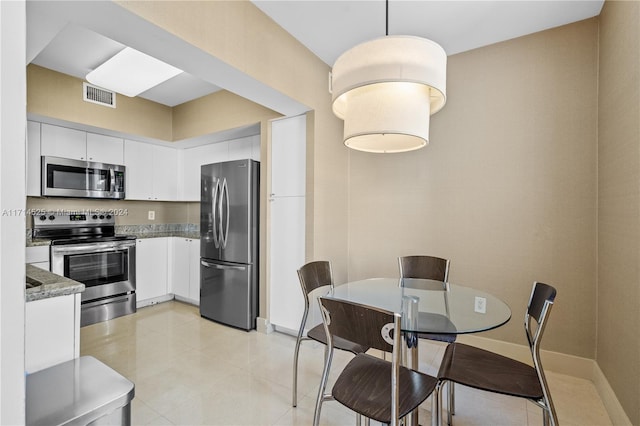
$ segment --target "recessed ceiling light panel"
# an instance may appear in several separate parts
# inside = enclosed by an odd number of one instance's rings
[[[129,47],[127,47],[85,76],[88,81],[93,84],[122,94],[126,96],[133,97],[183,72],[179,69],[150,56]]]

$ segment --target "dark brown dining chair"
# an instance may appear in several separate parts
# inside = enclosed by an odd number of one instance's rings
[[[453,382],[478,389],[527,399],[535,403],[543,409],[544,424],[559,425],[540,359],[540,343],[556,294],[556,288],[543,283],[534,282],[525,317],[525,330],[533,361],[533,366],[485,350],[459,343],[452,343],[446,349],[438,375],[439,380],[435,403],[441,408],[441,389],[444,383]],[[448,425],[452,424],[452,410],[448,412]],[[532,327],[533,319],[537,325]],[[442,413],[440,408],[437,412]]]
[[[428,279],[442,282],[442,289],[447,290],[450,262],[449,260],[437,257],[424,255],[399,256],[398,260],[400,275],[400,284],[403,285],[403,278]],[[450,343],[456,341],[456,334],[418,333],[418,337],[420,338]]]
[[[319,424],[321,412],[321,401],[326,400],[335,400],[355,412],[359,424],[362,416],[387,424],[397,426],[402,418],[413,411],[432,394],[437,384],[436,378],[400,365],[402,340],[401,329],[401,315],[396,313],[351,302],[320,296],[319,301],[328,342],[329,355],[326,359],[314,417],[314,426]],[[393,354],[391,362],[368,354],[360,353],[350,361],[337,378],[329,395],[325,391],[333,354],[334,342],[340,338]]]
[[[332,290],[334,285],[330,261],[314,261],[304,265],[297,271],[305,303],[304,311],[297,337],[294,354],[292,403],[293,407],[297,407],[297,388],[298,362],[300,346],[301,342],[307,340],[313,340],[321,343],[325,345],[327,344],[326,334],[322,323],[318,324],[312,328],[304,336],[304,332],[309,312],[309,294],[319,288],[325,286]],[[335,348],[351,352],[355,354],[366,352],[369,348],[343,339],[337,339],[334,343]],[[325,348],[325,358],[328,352]]]

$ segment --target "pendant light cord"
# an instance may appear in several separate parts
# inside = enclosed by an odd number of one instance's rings
[[[389,0],[386,0],[386,11],[385,15],[386,21],[386,31],[385,35],[388,36],[389,34],[389,21],[388,17],[389,7]]]

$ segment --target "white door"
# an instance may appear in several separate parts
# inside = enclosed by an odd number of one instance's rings
[[[176,201],[178,193],[178,181],[177,177],[178,169],[178,154],[175,148],[159,146],[152,146],[153,150],[153,200]]]
[[[120,165],[124,164],[124,143],[123,139],[110,136],[91,133],[87,133],[87,139],[86,143],[87,157],[88,161]]]
[[[153,172],[153,164],[152,160],[153,146],[149,144],[129,140],[125,140],[124,147],[124,163],[126,167],[125,186],[126,184],[126,199],[139,200],[149,200],[153,199],[153,182],[152,178]]]
[[[304,301],[296,271],[305,263],[305,204],[306,142],[306,116],[298,116],[272,121],[271,154],[272,158],[271,171],[272,185],[269,200],[270,227],[269,240],[270,266],[269,283],[269,321],[279,330],[292,333],[297,332],[304,309]]]
[[[168,269],[167,265],[168,255],[168,242],[169,238],[149,238],[147,239],[138,239],[136,246],[136,284],[137,304],[145,300],[168,295]]]
[[[194,302],[199,305],[200,295],[200,239],[189,239],[189,275],[190,279],[189,298]]]
[[[41,126],[41,155],[48,156],[53,156],[72,159],[86,160],[86,132],[82,131],[43,123]]]

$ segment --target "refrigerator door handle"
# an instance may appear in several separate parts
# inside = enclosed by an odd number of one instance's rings
[[[227,247],[226,246],[228,241],[229,223],[230,218],[229,213],[230,215],[229,194],[228,185],[226,177],[223,182],[222,188],[221,205],[221,210],[223,201],[226,207],[226,219],[225,232],[224,232],[221,244],[223,249]],[[221,219],[222,221],[222,214]]]
[[[218,228],[218,240],[220,248],[224,248],[224,242],[223,223],[222,225],[223,217],[223,210],[224,188],[224,180],[223,183],[219,185],[219,189],[218,190],[219,194],[219,198],[217,202],[218,216],[217,224]]]
[[[212,211],[212,224],[213,232],[215,247],[218,248],[220,247],[220,238],[218,234],[218,229],[216,217],[216,209],[218,202],[218,196],[220,185],[217,179],[213,192]]]
[[[227,265],[215,264],[207,262],[203,260],[201,260],[201,265],[207,267],[215,268],[216,269],[226,269],[239,270],[243,271],[246,270],[246,266],[237,266]]]

